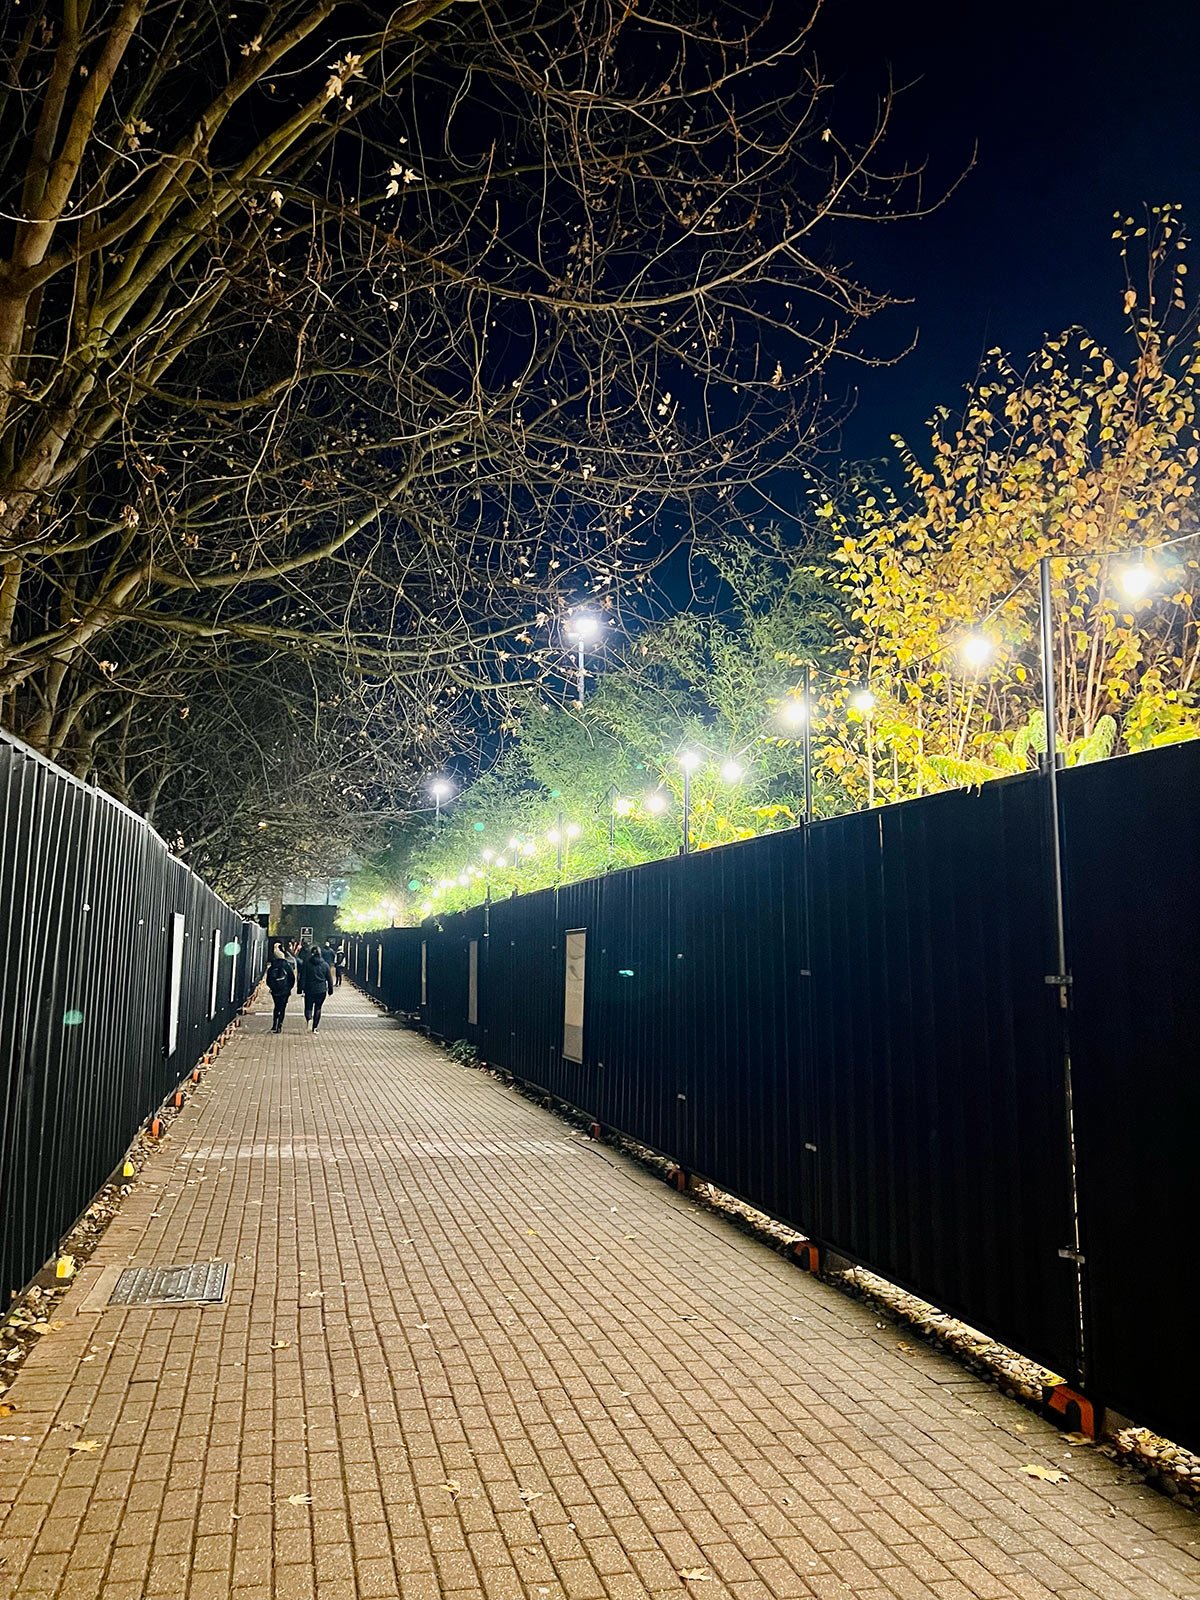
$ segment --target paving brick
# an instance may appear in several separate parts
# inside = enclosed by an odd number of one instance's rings
[[[259,1013],[222,1055],[150,1161],[101,1244],[95,1266],[221,1257],[235,1264],[230,1300],[221,1308],[82,1312],[82,1284],[63,1303],[63,1328],[34,1351],[11,1392],[35,1442],[0,1458],[0,1513],[7,1509],[0,1600],[593,1600],[663,1600],[693,1591],[679,1571],[703,1570],[702,1600],[1175,1600],[1200,1596],[1200,1536],[1195,1519],[1094,1456],[1066,1460],[1061,1436],[931,1351],[907,1358],[875,1335],[873,1315],[647,1177],[506,1089],[381,1018],[347,985],[328,1004],[318,1041],[294,1028],[274,1038]],[[1044,1491],[1019,1474],[1029,1459],[1070,1466],[1070,1482]],[[82,1421],[98,1452],[69,1458],[54,1420]]]

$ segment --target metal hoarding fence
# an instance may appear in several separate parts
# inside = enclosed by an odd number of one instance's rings
[[[434,1035],[473,1042],[488,1062],[565,1101],[1064,1375],[1077,1387],[1190,1445],[1200,1445],[1200,1400],[1187,1377],[1191,1336],[1179,1287],[1178,1233],[1192,1215],[1200,1109],[1200,741],[1075,769],[1059,776],[1068,985],[1059,981],[1046,775],[1033,773],[834,819],[428,920],[421,929],[394,930],[425,955],[425,993],[414,954],[409,991]],[[582,990],[582,1037],[564,1054],[564,1022]]]
[[[84,784],[0,732],[0,933],[4,957],[0,980],[0,1289],[4,1305],[31,1279],[116,1167],[141,1122],[160,1104],[239,1011],[265,965],[265,932],[226,905],[178,860],[145,822],[103,793]]]

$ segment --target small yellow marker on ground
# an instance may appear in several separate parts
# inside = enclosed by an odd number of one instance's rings
[[[69,1255],[63,1255],[58,1258],[56,1264],[56,1279],[65,1280],[72,1278],[75,1272],[75,1259]]]
[[[135,1177],[136,1170],[131,1160],[126,1159],[123,1165],[122,1172],[123,1178],[128,1179]]]

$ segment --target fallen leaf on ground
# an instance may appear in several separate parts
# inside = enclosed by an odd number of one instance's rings
[[[1068,1481],[1067,1474],[1059,1470],[1031,1464],[1023,1466],[1020,1470],[1025,1475],[1054,1484],[1060,1484]]]
[[[287,1497],[286,1502],[291,1505],[308,1505],[312,1504],[312,1496],[306,1493],[297,1493]]]
[[[73,1443],[68,1446],[69,1451],[73,1453],[92,1453],[99,1449],[100,1441],[93,1439],[79,1440]]]
[[[912,1345],[905,1341],[902,1340],[897,1342],[897,1349],[905,1353],[912,1353],[914,1348]]]
[[[450,1479],[440,1484],[440,1488],[450,1493],[452,1497],[456,1499],[462,1493],[462,1488],[461,1484],[458,1480]]]
[[[1085,1434],[1078,1432],[1068,1432],[1062,1435],[1064,1441],[1076,1446],[1089,1446],[1094,1445],[1095,1440]]]
[[[271,1348],[276,1350],[290,1348],[290,1341],[281,1341],[273,1342]]]
[[[684,1581],[697,1582],[713,1581],[712,1576],[705,1567],[679,1569],[679,1575]]]
[[[542,1491],[533,1491],[525,1489],[521,1489],[519,1493],[522,1500],[528,1503],[544,1496]]]
[[[17,1408],[13,1405],[4,1403],[0,1403],[0,1418],[6,1418],[12,1415]]]

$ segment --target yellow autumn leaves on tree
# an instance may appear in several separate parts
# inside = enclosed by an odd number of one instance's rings
[[[1050,555],[1060,744],[1069,764],[1196,734],[1200,649],[1196,604],[1200,557],[1198,482],[1200,343],[1173,331],[1169,319],[1180,311],[1183,236],[1173,207],[1154,213],[1147,291],[1126,290],[1134,355],[1124,366],[1077,328],[1047,342],[1024,372],[993,350],[961,416],[941,410],[932,422],[928,461],[898,442],[910,492],[903,497],[861,486],[820,509],[835,528],[836,581],[847,600],[846,683],[825,695],[821,760],[853,794],[865,791],[868,742],[878,800],[1026,769],[1045,745],[1039,648],[1039,561]],[[867,714],[853,710],[853,686],[868,684],[875,701]]]

